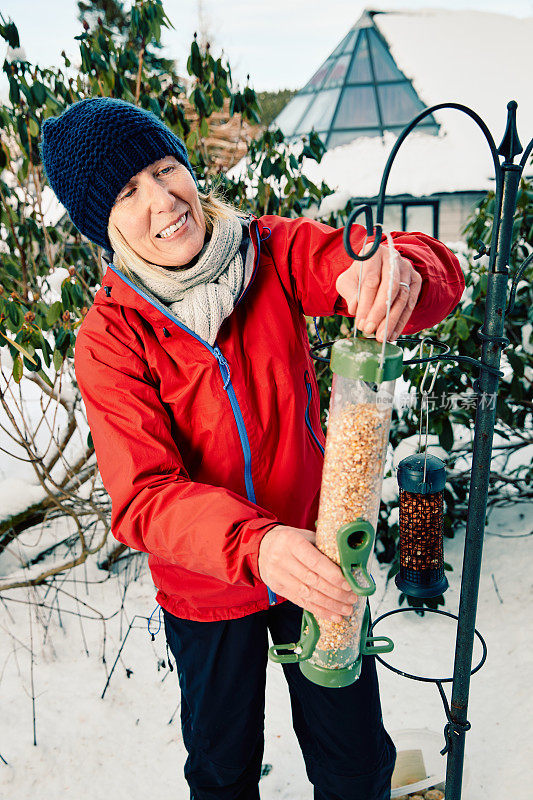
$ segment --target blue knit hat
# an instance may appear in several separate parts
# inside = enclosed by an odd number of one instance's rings
[[[107,250],[112,250],[107,234],[107,227],[112,207],[120,191],[134,175],[157,160],[167,156],[173,156],[188,169],[196,182],[184,143],[160,120],[153,114],[125,101],[109,98],[89,98],[72,104],[60,116],[47,118],[43,124],[40,150],[47,178],[58,199],[65,207],[78,230],[94,242]]]

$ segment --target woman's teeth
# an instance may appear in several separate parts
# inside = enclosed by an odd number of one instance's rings
[[[172,225],[160,232],[157,236],[161,238],[167,238],[180,228],[185,223],[187,216],[187,212],[179,218],[178,222]]]

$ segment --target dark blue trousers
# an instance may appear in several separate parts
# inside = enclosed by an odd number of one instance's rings
[[[184,774],[191,789],[191,800],[257,800],[264,741],[265,686],[269,629],[275,644],[299,640],[302,610],[290,603],[285,602],[239,619],[216,622],[199,622],[180,619],[163,609],[167,641],[176,661],[181,693],[181,726],[188,755]],[[308,777],[314,787],[314,800],[390,800],[390,782],[395,760],[394,746],[383,725],[374,657],[364,656],[361,677],[352,686],[343,688],[323,688],[312,683],[302,675],[297,664],[283,665],[290,694],[293,724],[304,758]]]

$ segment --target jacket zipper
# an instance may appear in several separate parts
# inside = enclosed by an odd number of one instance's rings
[[[229,364],[217,344],[213,347],[169,312],[155,304],[144,292],[122,273],[110,264],[108,264],[111,269],[135,291],[176,325],[188,333],[205,347],[214,357],[218,364],[223,383],[223,388],[227,393],[237,427],[244,459],[244,476],[247,499],[255,504],[257,504],[251,469],[251,449],[243,417],[231,379],[231,374]],[[269,605],[274,605],[278,601],[275,593],[267,586]],[[258,248],[257,259],[258,263],[260,252]]]
[[[310,407],[312,399],[312,387],[307,370],[306,369],[304,376],[307,393],[307,402],[305,412],[305,423],[313,439],[323,455],[324,455],[324,448],[314,431],[311,424],[310,417]]]

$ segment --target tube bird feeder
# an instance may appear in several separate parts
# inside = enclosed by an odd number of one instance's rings
[[[397,476],[400,493],[400,548],[400,570],[395,579],[397,587],[408,596],[422,598],[431,598],[439,596],[449,587],[444,571],[443,538],[443,491],[446,481],[445,465],[440,459],[425,452],[409,456],[401,461],[398,467]]]
[[[297,644],[271,647],[270,659],[281,662],[299,661],[301,670],[308,679],[322,686],[339,687],[350,685],[359,677],[361,669],[361,655],[392,651],[393,643],[385,637],[368,637],[369,617],[367,599],[376,589],[369,570],[373,552],[392,408],[395,381],[402,372],[402,349],[387,342],[384,346],[373,339],[361,337],[334,342],[331,352],[332,387],[316,537],[316,547],[340,566],[357,599],[350,615],[337,622],[304,612],[301,638]]]

